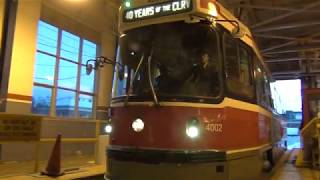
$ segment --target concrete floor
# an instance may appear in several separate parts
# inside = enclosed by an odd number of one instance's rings
[[[13,177],[18,177],[23,176],[26,174],[31,174],[34,172],[35,166],[35,162],[33,161],[25,161],[21,162],[14,161],[10,162],[4,162],[0,163],[0,179],[7,179]],[[62,158],[61,163],[61,168],[68,170],[77,169],[80,167],[88,167],[92,168],[95,167],[94,160],[94,156],[92,155],[88,155],[86,156],[74,156],[66,157]],[[39,161],[38,168],[39,171],[43,171],[46,167],[47,165],[47,161]]]
[[[86,179],[92,179],[94,177],[98,177],[97,180],[99,179],[103,180],[103,175],[106,169],[104,165],[93,165],[91,166],[83,167],[78,170],[66,172],[65,175],[55,178],[51,178],[46,176],[42,176],[38,174],[22,175],[7,177],[0,178],[0,180],[45,180],[51,180],[53,179],[62,180],[81,179],[87,177]]]
[[[272,180],[318,180],[320,179],[319,172],[320,171],[316,171],[306,168],[299,168],[293,167],[295,166],[290,163],[286,163],[283,167],[280,168],[277,172],[271,179]]]
[[[297,149],[295,149],[290,152],[288,152],[287,156],[288,156],[283,162],[279,162],[281,163],[275,170],[275,171],[270,179],[271,180],[320,180],[320,170],[316,170],[308,168],[299,168],[295,167],[294,163],[299,150]]]
[[[261,180],[320,180],[320,170],[315,170],[307,168],[298,168],[294,166],[294,160],[296,155],[296,151],[294,150],[286,153],[286,154],[274,170],[274,171],[268,174],[261,178]],[[94,166],[89,166],[81,168],[79,170],[67,173],[67,174],[56,179],[61,179],[65,180],[70,179],[95,180],[103,180],[103,174],[105,171],[105,166],[101,165],[92,165]],[[6,177],[0,178],[0,180],[4,179],[9,180],[37,180],[42,179],[40,180],[54,179],[34,174],[33,175],[17,176]]]

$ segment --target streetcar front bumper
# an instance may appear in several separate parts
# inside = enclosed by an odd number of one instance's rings
[[[139,149],[123,148],[119,149],[109,148],[107,151],[108,162],[106,179],[113,180],[146,180],[150,179],[157,180],[192,180],[201,178],[203,180],[215,178],[222,179],[227,179],[226,153],[223,151],[177,151],[161,150]]]

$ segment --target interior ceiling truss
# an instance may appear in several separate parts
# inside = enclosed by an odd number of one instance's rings
[[[271,71],[274,78],[277,79],[287,79],[298,78],[308,76],[316,76],[320,75],[320,0],[222,0],[218,0],[228,8],[251,29],[263,56]]]

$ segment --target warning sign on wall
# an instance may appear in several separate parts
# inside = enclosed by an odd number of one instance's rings
[[[0,142],[3,141],[38,141],[40,138],[40,131],[41,117],[37,116],[26,115],[6,114],[0,114]]]

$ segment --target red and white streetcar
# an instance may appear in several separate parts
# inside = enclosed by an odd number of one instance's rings
[[[113,87],[113,96],[111,104],[110,123],[107,128],[110,132],[110,143],[107,150],[107,171],[106,178],[113,180],[197,180],[230,179],[257,179],[263,170],[273,165],[277,148],[281,148],[282,128],[279,120],[273,116],[271,95],[269,86],[270,77],[248,28],[217,2],[213,0],[132,0],[124,3],[120,10],[119,27],[120,35],[117,62],[122,66],[116,66]]]

